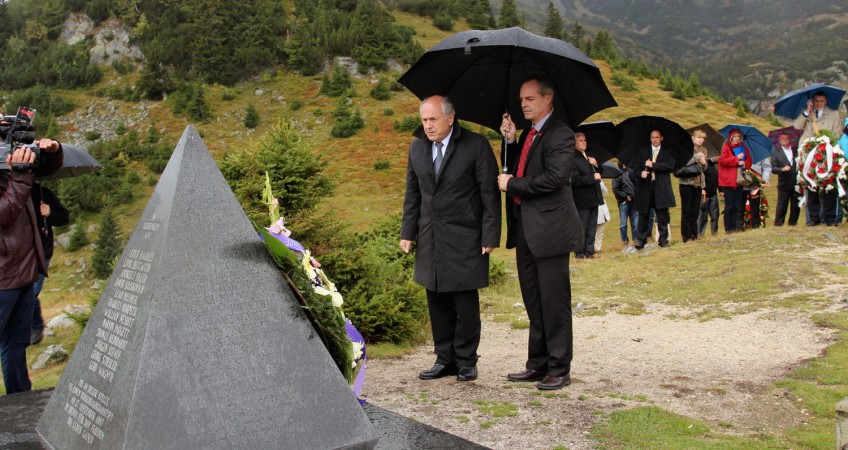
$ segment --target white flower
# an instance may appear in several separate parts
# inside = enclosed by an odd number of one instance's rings
[[[356,367],[358,360],[362,357],[364,345],[364,342],[356,341],[352,341],[353,351],[353,358],[352,367]]]

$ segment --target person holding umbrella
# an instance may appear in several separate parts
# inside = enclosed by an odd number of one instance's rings
[[[651,130],[650,135],[650,146],[644,147],[641,151],[641,156],[644,160],[643,169],[636,178],[634,203],[639,215],[635,248],[641,250],[645,246],[649,232],[648,225],[648,216],[650,209],[655,209],[659,235],[658,243],[660,247],[669,247],[669,227],[670,217],[669,208],[676,206],[670,175],[675,170],[675,158],[673,154],[662,146],[663,136],[661,130]]]
[[[509,114],[504,114],[500,130],[506,140],[501,156],[508,173],[498,175],[498,186],[506,195],[507,248],[515,248],[518,274],[524,304],[530,321],[528,355],[524,370],[506,375],[509,380],[515,382],[538,381],[536,388],[543,390],[559,389],[571,384],[570,372],[573,348],[569,253],[583,250],[583,232],[571,190],[571,178],[575,163],[575,139],[573,131],[562,121],[552,115],[554,92],[550,81],[542,77],[530,77],[521,82],[519,97],[524,118],[532,123],[516,142],[516,126]]]
[[[54,240],[53,227],[63,226],[69,224],[69,212],[61,203],[56,195],[48,188],[35,181],[31,193],[31,197],[45,258],[45,265],[49,270],[54,248]],[[33,313],[31,345],[39,344],[43,337],[44,323],[39,296],[45,281],[45,274],[41,274],[35,284],[35,300]]]
[[[575,157],[574,170],[571,176],[572,193],[584,234],[584,248],[574,253],[577,259],[589,259],[594,258],[595,250],[595,242],[598,225],[598,206],[604,203],[600,185],[601,181],[601,174],[597,172],[598,165],[596,159],[585,154],[588,146],[586,134],[578,132],[575,136],[575,147],[579,155]]]
[[[827,94],[823,91],[816,91],[811,100],[807,100],[806,109],[801,112],[792,124],[797,130],[803,130],[800,141],[802,145],[809,138],[816,137],[820,130],[829,130],[837,142],[842,135],[842,122],[837,111],[832,110],[827,106],[828,100]],[[815,192],[812,188],[808,188],[806,196],[807,200],[807,208],[810,218],[810,225],[815,226],[822,223],[832,226],[836,226],[836,211],[838,199],[838,192],[834,189],[827,192]]]
[[[729,133],[728,141],[724,144],[719,162],[719,186],[724,194],[725,200],[724,218],[725,232],[729,234],[743,230],[743,224],[738,219],[740,210],[744,210],[745,201],[747,193],[737,181],[737,174],[740,169],[747,170],[751,168],[752,162],[750,151],[742,142],[743,138],[742,132],[734,127]]]
[[[481,329],[478,289],[488,286],[489,255],[500,243],[501,221],[501,196],[497,189],[498,166],[490,144],[484,137],[456,125],[454,108],[448,97],[434,96],[422,100],[420,111],[423,126],[414,132],[415,138],[409,148],[406,186],[401,231],[400,247],[405,254],[412,250],[413,242],[417,242],[413,279],[426,289],[436,360],[433,367],[419,373],[419,379],[428,380],[453,375],[461,382],[477,379],[477,353]]]

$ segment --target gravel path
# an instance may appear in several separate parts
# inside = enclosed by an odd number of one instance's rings
[[[833,331],[815,326],[804,313],[786,310],[770,310],[703,322],[679,319],[687,312],[664,306],[650,306],[647,314],[636,316],[614,314],[574,318],[575,354],[571,372],[574,384],[560,391],[542,393],[529,384],[507,382],[505,374],[522,369],[526,352],[527,330],[514,330],[507,324],[483,321],[478,380],[461,384],[452,377],[429,381],[418,380],[417,373],[433,364],[432,344],[419,346],[413,354],[401,358],[370,361],[363,395],[372,403],[494,449],[566,447],[573,450],[595,448],[590,429],[611,411],[649,405],[705,421],[716,431],[731,433],[772,432],[803,422],[804,414],[788,393],[772,384],[804,360],[818,356],[834,338]]]

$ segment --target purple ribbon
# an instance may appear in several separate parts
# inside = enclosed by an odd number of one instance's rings
[[[286,236],[268,231],[269,234],[279,240],[291,250],[295,252],[304,253],[304,247],[299,242],[292,239]]]
[[[361,405],[365,405],[366,401],[360,398],[359,395],[364,384],[367,358],[366,355],[365,341],[361,334],[349,320],[350,319],[345,318],[345,326],[347,335],[351,342],[362,342],[362,355],[358,358],[354,360],[354,364],[362,361],[361,367],[356,375],[352,389],[354,394]]]

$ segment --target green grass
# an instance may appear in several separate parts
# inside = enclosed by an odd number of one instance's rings
[[[477,411],[482,414],[494,418],[513,417],[518,415],[518,405],[510,402],[504,401],[475,400],[473,403],[477,406]]]
[[[593,429],[593,436],[601,444],[600,448],[611,449],[674,449],[685,450],[708,449],[756,449],[781,448],[786,444],[780,440],[767,436],[749,437],[729,435],[715,432],[702,422],[674,414],[653,406],[648,406],[627,410],[615,411],[610,414],[607,422]]]

